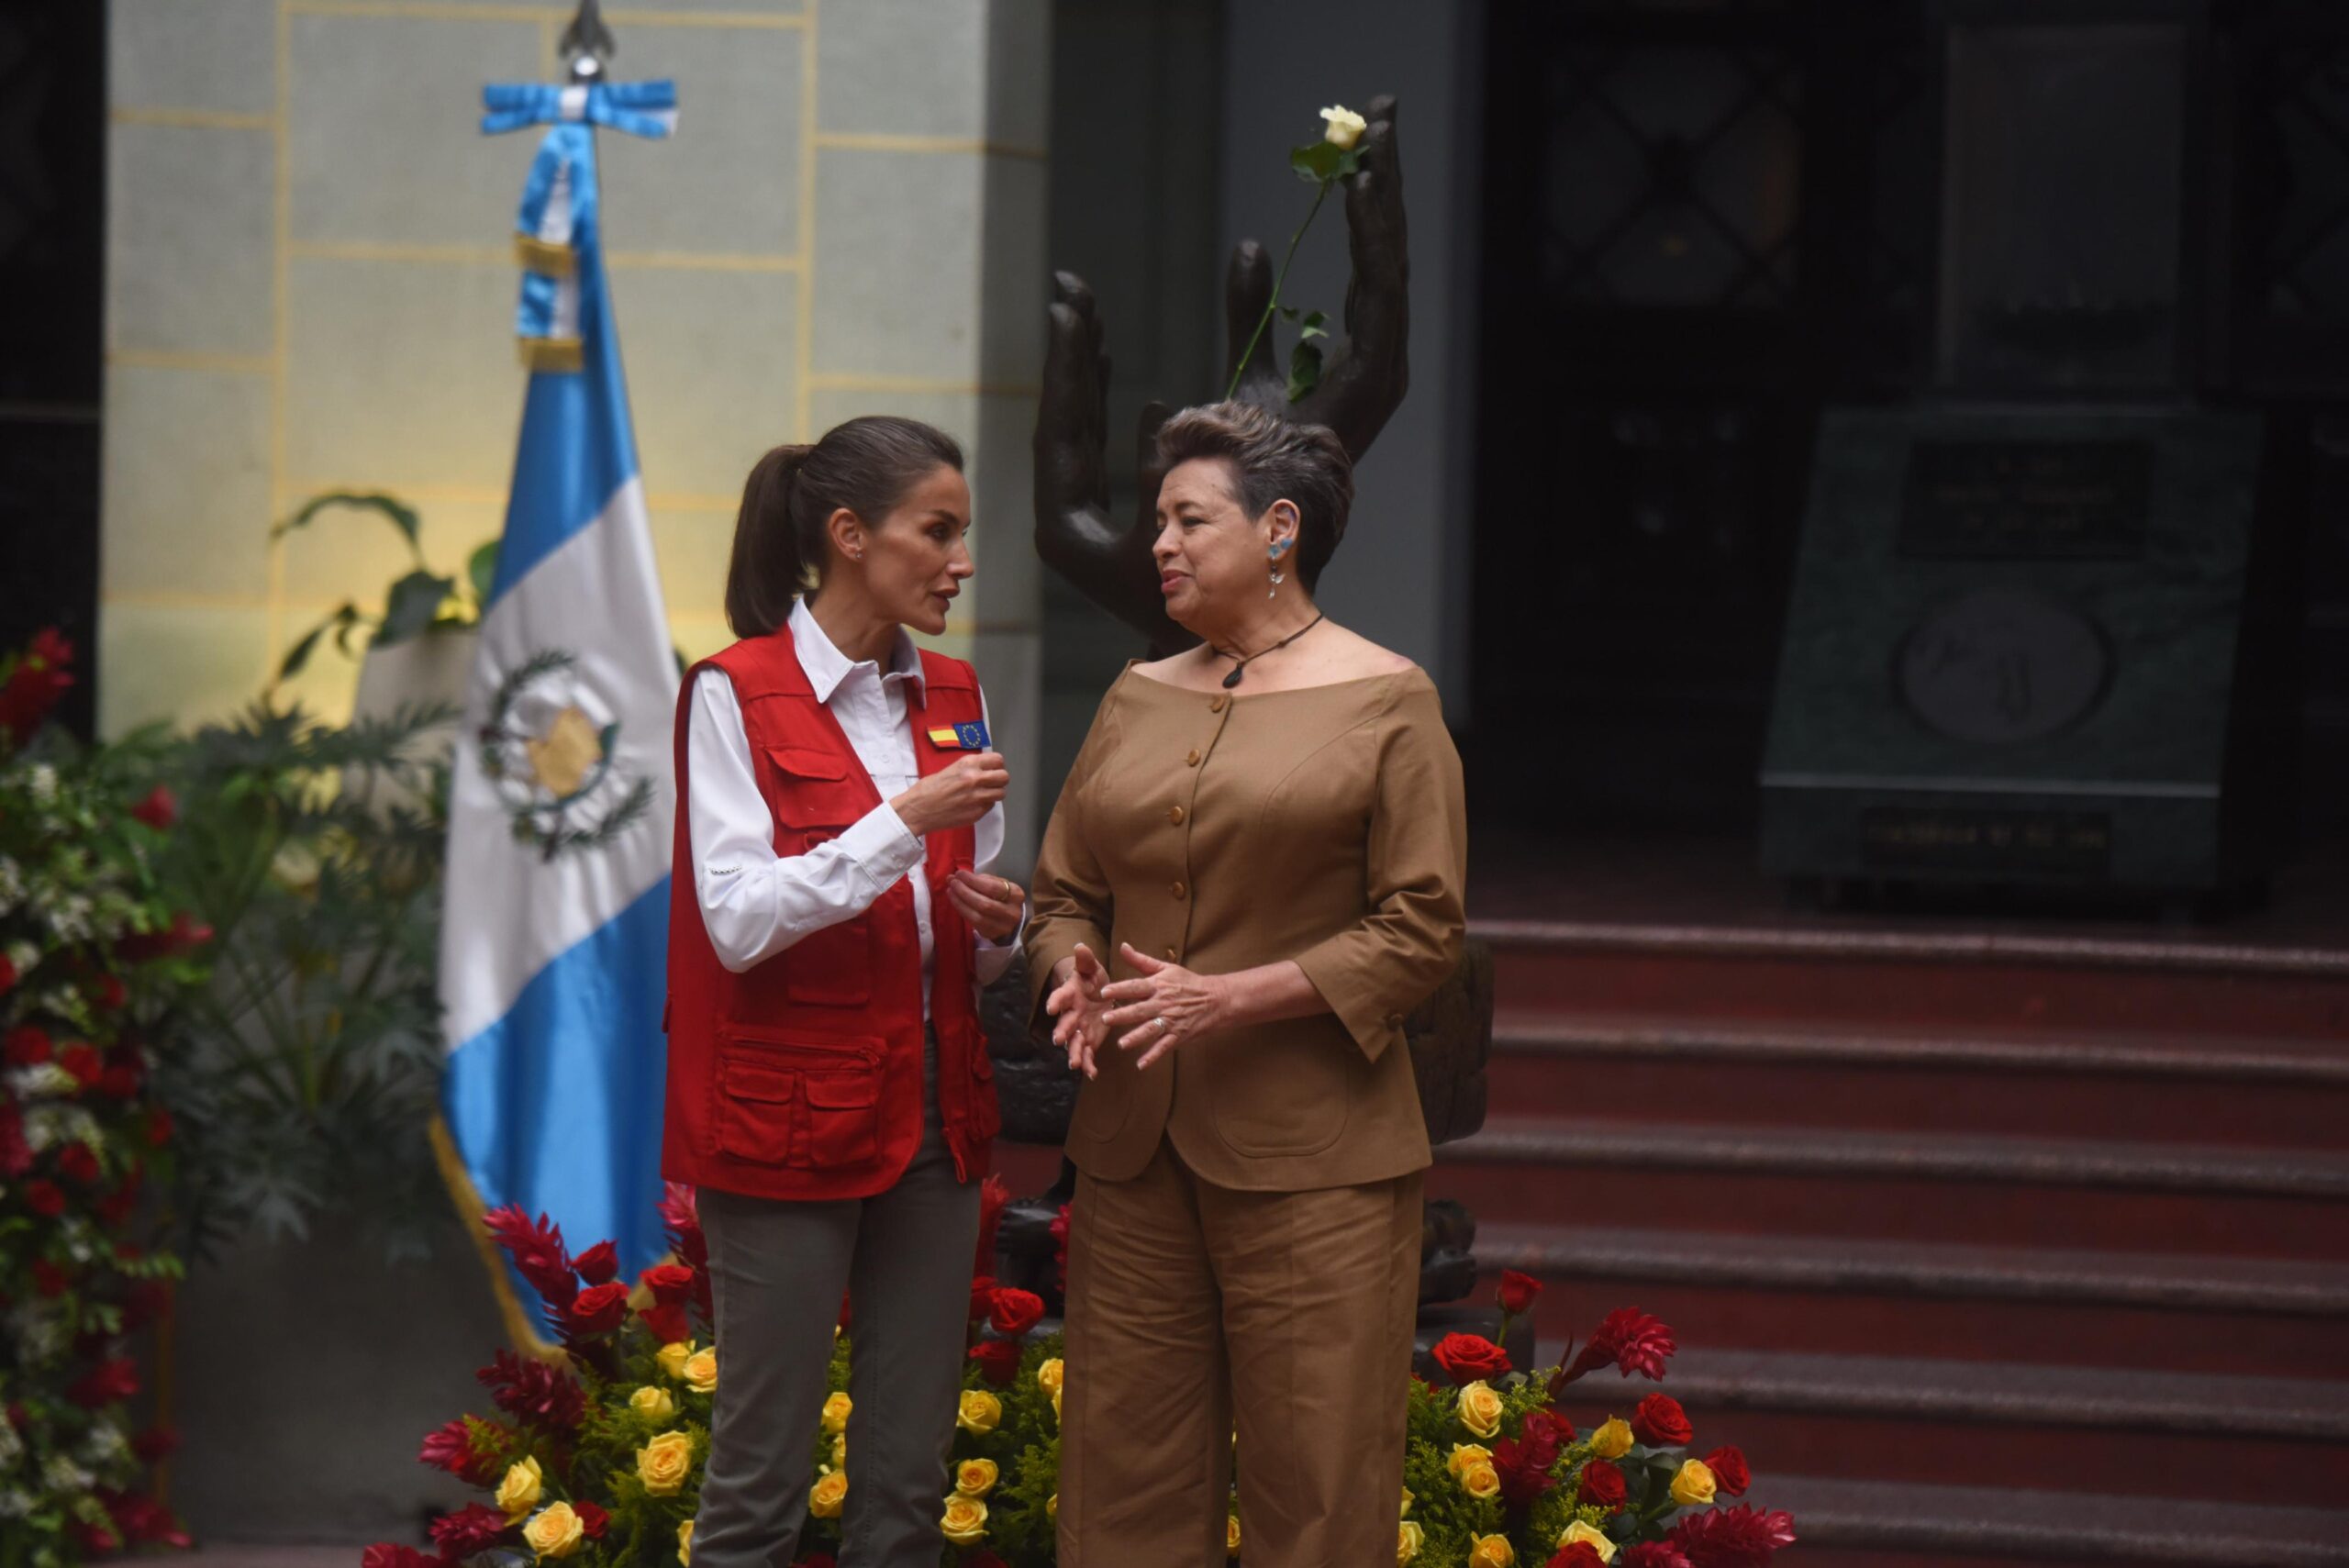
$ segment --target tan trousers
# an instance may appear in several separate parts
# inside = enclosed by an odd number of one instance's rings
[[[1080,1174],[1072,1209],[1058,1537],[1060,1568],[1222,1568],[1236,1431],[1240,1521],[1246,1568],[1370,1568],[1394,1561],[1402,1478],[1406,1398],[1419,1274],[1421,1176],[1292,1194],[1230,1190],[1201,1181],[1166,1142],[1137,1179],[1111,1184]]]

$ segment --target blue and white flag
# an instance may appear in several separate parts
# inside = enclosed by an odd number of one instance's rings
[[[443,1108],[456,1152],[483,1205],[551,1216],[575,1251],[610,1239],[631,1273],[662,1251],[658,1169],[665,1048],[662,1031],[674,789],[671,733],[677,676],[654,560],[601,251],[594,125],[656,137],[668,132],[675,98],[670,83],[486,88],[485,132],[549,125],[524,189],[517,243],[524,272],[518,321],[523,357],[531,373],[495,584],[482,624],[453,768],[440,981],[450,1049]]]

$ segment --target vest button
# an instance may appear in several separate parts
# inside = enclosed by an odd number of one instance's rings
[[[1186,765],[1195,767],[1198,765],[1201,760],[1201,754],[1197,749],[1190,751],[1186,758]]]
[[[1186,809],[1179,804],[1171,808],[1168,817],[1170,823],[1175,826],[1181,826],[1186,818]]]
[[[1179,901],[1186,898],[1187,891],[1186,884],[1180,881],[1176,881],[1171,886],[1170,890],[1173,896]]]

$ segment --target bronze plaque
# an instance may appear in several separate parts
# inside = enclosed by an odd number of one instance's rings
[[[1879,806],[1862,812],[1863,857],[1868,868],[1883,872],[1928,871],[1995,876],[2018,873],[2101,878],[2109,869],[2111,843],[2110,817],[2104,812],[2028,808]]]

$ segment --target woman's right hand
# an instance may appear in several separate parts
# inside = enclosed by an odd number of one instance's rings
[[[1052,976],[1053,985],[1045,1001],[1045,1012],[1055,1019],[1052,1033],[1053,1044],[1067,1051],[1069,1070],[1082,1073],[1089,1079],[1097,1075],[1096,1054],[1107,1035],[1107,1006],[1100,995],[1108,974],[1088,947],[1080,942],[1072,954],[1056,963]]]
[[[899,817],[916,837],[973,825],[1004,799],[1009,777],[1004,757],[991,751],[965,756],[922,780],[889,802]]]

